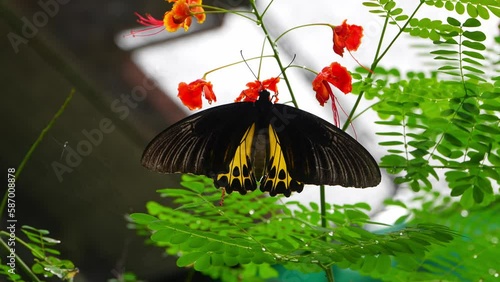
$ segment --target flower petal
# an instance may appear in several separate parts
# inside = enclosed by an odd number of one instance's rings
[[[349,30],[350,34],[345,41],[345,46],[347,50],[352,51],[356,51],[360,45],[361,43],[361,39],[363,35],[363,28],[360,26],[354,25],[350,25],[350,26]]]
[[[264,90],[269,90],[277,94],[278,93],[277,84],[280,80],[279,77],[267,79],[262,82],[258,80],[246,83],[247,89],[243,90],[240,94],[235,100],[235,102],[242,102],[240,101],[249,102],[255,102],[259,97],[260,92]],[[275,101],[277,101],[277,97]]]
[[[327,102],[329,98],[332,91],[330,86],[326,80],[326,76],[324,72],[326,68],[324,68],[313,81],[312,83],[313,89],[316,93],[316,98],[322,107]]]
[[[211,105],[212,101],[216,102],[216,97],[213,91],[213,87],[211,83],[210,82],[206,82],[203,86],[203,91],[205,99],[210,103]]]
[[[344,20],[342,24],[333,28],[333,42],[334,44],[333,49],[336,54],[343,56],[344,48],[350,51],[356,51],[361,43],[361,38],[363,35],[363,27],[355,25],[350,25],[345,22],[348,20]]]
[[[166,30],[170,32],[174,32],[178,30],[181,26],[186,31],[188,30],[191,24],[191,13],[190,8],[186,0],[177,0],[174,4],[171,10],[166,13],[164,19],[164,23]]]
[[[201,92],[201,88],[200,90],[194,89],[189,85],[183,82],[181,82],[178,87],[178,96],[181,100],[183,104],[189,108],[191,110],[199,109],[202,107]]]
[[[280,79],[279,77],[270,77],[272,78],[263,81],[262,84],[264,88],[265,89],[269,90],[277,94],[278,93],[277,84],[279,83]]]
[[[199,79],[187,84],[183,82],[179,83],[178,90],[178,96],[181,100],[185,106],[186,106],[191,110],[200,109],[202,106],[202,101],[201,97],[203,95],[210,105],[212,101],[216,101],[216,97],[213,91],[211,83],[202,79]]]
[[[334,62],[330,65],[329,70],[328,77],[327,81],[336,87],[345,94],[350,93],[352,90],[352,78],[350,74],[345,67],[341,66],[338,62]]]

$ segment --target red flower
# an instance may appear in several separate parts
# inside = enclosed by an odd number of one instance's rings
[[[330,83],[336,87],[345,94],[346,94],[352,91],[352,78],[350,74],[345,67],[341,66],[338,62],[333,62],[331,65],[324,68],[322,70],[315,78],[312,83],[313,89],[316,93],[316,98],[319,102],[322,107],[327,102],[330,97],[332,100],[332,110],[334,114],[334,124],[338,126],[339,124],[339,119],[335,101],[335,97],[331,88]]]
[[[147,13],[145,18],[138,13],[134,13],[138,16],[138,23],[149,27],[138,31],[133,31],[130,33],[134,36],[138,33],[155,29],[159,29],[159,30],[149,35],[155,34],[165,29],[170,32],[174,32],[182,27],[186,31],[188,30],[192,22],[192,17],[196,18],[198,23],[204,23],[206,16],[204,10],[201,6],[202,4],[202,0],[168,0],[168,2],[174,2],[172,9],[164,14],[163,20],[156,19]]]
[[[269,90],[277,94],[278,93],[277,84],[281,79],[277,76],[276,78],[272,78],[265,80],[262,82],[258,80],[250,82],[245,85],[249,88],[247,89],[243,90],[239,96],[235,100],[235,102],[239,102],[243,101],[246,102],[255,102],[258,98],[261,91],[265,90]],[[278,99],[276,98],[275,103]]]
[[[204,96],[210,105],[212,101],[216,101],[216,97],[213,91],[211,83],[202,79],[199,79],[187,84],[184,82],[179,83],[178,90],[178,96],[181,100],[185,106],[186,106],[191,110],[200,109],[202,106],[202,101],[201,97]]]
[[[363,35],[363,29],[361,26],[353,25],[346,24],[346,20],[340,26],[336,26],[333,30],[333,44],[334,42],[333,48],[334,52],[343,57],[344,48],[350,51],[356,51],[361,43],[361,38]]]

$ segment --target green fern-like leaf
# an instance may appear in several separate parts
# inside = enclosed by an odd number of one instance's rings
[[[422,257],[429,246],[448,242],[453,239],[453,232],[441,226],[420,224],[393,232],[378,234],[366,231],[363,226],[370,222],[369,216],[365,213],[371,208],[366,204],[362,203],[354,205],[327,205],[326,219],[330,227],[326,228],[320,227],[321,218],[318,205],[314,203],[307,205],[292,201],[281,205],[278,197],[265,197],[262,193],[257,191],[245,196],[235,194],[225,197],[223,206],[218,206],[221,194],[212,186],[208,186],[193,197],[191,188],[186,188],[186,194],[175,189],[170,192],[166,189],[159,191],[184,208],[180,210],[164,206],[154,202],[147,203],[149,214],[132,214],[131,218],[138,225],[146,226],[152,232],[151,239],[158,246],[166,247],[169,254],[180,255],[177,261],[178,267],[191,267],[212,277],[220,278],[238,268],[241,273],[274,275],[274,271],[263,271],[273,265],[280,264],[292,269],[308,272],[316,272],[335,264],[340,267],[369,269],[371,264],[375,263],[373,270],[382,273],[388,269],[395,254],[408,253]],[[185,176],[182,182],[184,187],[203,187],[212,181],[204,177]],[[186,207],[185,203],[201,198],[195,206]]]
[[[438,279],[442,281],[494,281],[500,274],[498,267],[497,258],[500,248],[500,231],[498,217],[500,210],[500,199],[497,195],[495,200],[487,207],[476,207],[467,211],[459,203],[450,201],[450,199],[436,194],[423,204],[417,204],[423,208],[411,209],[412,215],[416,222],[432,222],[449,226],[455,230],[460,236],[445,246],[436,246],[432,248],[421,258],[403,254],[396,257],[394,265],[386,275],[377,277],[385,281],[434,281]]]

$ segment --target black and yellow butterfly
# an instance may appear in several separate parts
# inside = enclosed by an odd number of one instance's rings
[[[224,187],[228,193],[236,190],[242,194],[254,190],[259,186],[256,176],[260,176],[260,190],[269,192],[271,196],[282,194],[288,197],[292,191],[301,192],[305,184],[340,185],[346,187],[369,187],[378,185],[381,180],[380,170],[376,162],[367,150],[348,134],[326,121],[310,113],[282,104],[273,104],[270,100],[270,93],[264,90],[259,93],[258,101],[252,102],[244,102],[228,104],[211,108],[190,116],[174,124],[162,132],[151,141],[145,150],[142,159],[142,164],[152,170],[164,173],[190,173],[212,177],[216,187]]]

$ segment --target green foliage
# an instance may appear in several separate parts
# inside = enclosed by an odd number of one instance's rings
[[[71,280],[78,271],[78,270],[71,261],[57,258],[57,256],[61,253],[52,247],[56,246],[61,241],[48,237],[49,231],[24,225],[21,230],[27,237],[29,241],[26,244],[34,257],[35,263],[31,266],[33,273],[47,277],[55,276],[64,280]]]
[[[8,270],[11,270],[11,267],[7,265],[2,262],[2,258],[0,258],[0,276],[3,276],[7,278],[9,280],[7,281],[22,282],[26,282],[22,278],[18,273],[13,273]]]
[[[377,133],[388,138],[379,144],[388,148],[388,154],[383,157],[381,166],[386,168],[388,172],[397,174],[396,183],[408,183],[414,191],[418,191],[423,187],[428,190],[432,189],[432,184],[429,178],[439,178],[435,168],[446,169],[446,180],[452,190],[450,195],[461,196],[464,207],[469,207],[475,202],[488,204],[493,198],[492,180],[498,184],[500,178],[498,174],[500,137],[499,122],[500,105],[496,99],[499,95],[499,83],[462,81],[442,81],[434,77],[428,77],[422,74],[409,74],[403,79],[394,76],[387,72],[378,72],[378,76],[371,82],[366,81],[357,83],[354,91],[365,91],[367,99],[377,98],[381,101],[372,106],[382,120],[375,122],[388,129]]]
[[[494,0],[487,0],[465,1],[463,0],[459,1],[445,0],[447,1],[439,0],[428,0],[424,2],[430,6],[434,6],[438,8],[444,8],[449,11],[453,11],[460,15],[467,13],[470,17],[474,18],[479,17],[483,19],[490,19],[490,12],[494,14],[495,16],[500,17],[500,10],[498,1]]]
[[[409,19],[409,15],[403,14],[403,9],[397,6],[396,1],[388,0],[383,0],[379,1],[373,0],[363,2],[363,5],[369,8],[369,11],[374,14],[377,14],[382,17],[388,17],[390,20],[390,24],[398,25],[399,26],[398,22],[403,22]]]
[[[54,247],[61,241],[48,237],[49,231],[25,225],[20,229],[26,239],[20,237],[10,231],[0,231],[0,236],[8,239],[8,243],[0,238],[0,245],[9,255],[15,255],[15,259],[13,258],[4,264],[0,261],[0,276],[4,276],[11,281],[24,281],[22,277],[29,277],[29,281],[41,281],[39,275],[48,278],[53,277],[57,277],[63,280],[72,281],[78,270],[71,261],[57,258],[61,254]],[[64,111],[73,97],[75,91],[73,88],[66,100],[47,125],[41,132],[36,140],[24,157],[17,169],[15,169],[15,176],[18,180],[24,167],[32,154],[55,123],[55,122]],[[26,262],[18,254],[21,248],[21,245],[31,252],[34,262],[30,269]],[[0,205],[0,217],[1,217],[7,202],[9,190],[5,189],[3,199]],[[13,202],[9,202],[9,208],[14,209]],[[7,264],[12,262],[12,266]]]
[[[16,245],[10,245],[9,252],[11,248],[19,252],[21,245],[30,251],[33,256],[34,263],[32,264],[31,269],[27,269],[27,263],[18,256],[16,256],[14,273],[10,272],[11,266],[6,264],[0,264],[0,275],[5,276],[11,281],[23,281],[20,270],[29,273],[23,273],[29,276],[31,281],[40,281],[38,276],[42,276],[48,278],[55,276],[65,281],[73,281],[73,277],[78,273],[78,270],[71,261],[58,258],[60,252],[54,248],[61,241],[48,237],[49,231],[24,225],[20,230],[27,239],[24,240],[19,237],[15,237]],[[1,235],[9,236],[8,232],[2,232]],[[7,247],[4,241],[2,241],[2,246]]]
[[[498,266],[498,255],[500,251],[500,223],[497,218],[500,213],[500,199],[498,195],[489,207],[475,207],[469,210],[464,209],[459,203],[451,201],[449,197],[443,197],[436,193],[429,199],[415,199],[415,203],[423,204],[422,208],[409,210],[410,214],[419,222],[431,222],[448,226],[462,235],[446,246],[439,246],[426,253],[424,259],[406,255],[398,256],[395,260],[395,267],[391,268],[386,276],[378,276],[385,281],[430,281],[438,277],[442,281],[492,281],[500,276],[500,270]]]
[[[435,73],[430,76],[422,73],[409,73],[403,76],[397,71],[375,68],[374,75],[355,83],[353,93],[365,93],[365,98],[379,100],[373,107],[382,120],[375,122],[387,129],[377,134],[387,138],[379,144],[387,148],[388,155],[383,156],[381,166],[397,176],[395,180],[397,184],[408,183],[415,192],[422,188],[432,190],[432,178],[440,179],[436,169],[444,170],[446,180],[451,190],[450,195],[461,197],[461,204],[468,209],[476,203],[488,204],[493,200],[494,186],[500,184],[498,169],[500,162],[500,137],[499,120],[500,105],[497,98],[500,94],[499,79],[492,74],[499,69],[495,67],[497,56],[482,43],[487,37],[480,29],[481,23],[477,18],[470,18],[463,22],[449,16],[446,25],[438,20],[410,18],[408,22],[410,27],[403,29],[413,36],[431,39],[435,47],[430,53],[440,65]],[[499,2],[483,1],[476,1],[475,5],[467,3],[467,11],[477,10],[483,19],[488,17],[487,9],[493,12],[500,6]],[[391,17],[390,9],[394,7],[387,1],[371,1],[368,7],[375,7],[376,2],[384,7],[386,17]],[[425,1],[429,5],[450,8],[452,1]],[[457,1],[453,6],[460,15],[462,3]],[[354,76],[359,79],[366,70],[358,69],[361,73]],[[488,52],[492,53],[491,59],[487,56]]]
[[[201,176],[184,175],[181,183],[186,189],[170,188],[157,191],[175,202],[179,207],[173,208],[152,201],[147,204],[148,214],[133,214],[130,216],[140,230],[150,229],[152,243],[165,248],[168,254],[179,256],[176,264],[180,267],[191,267],[214,278],[219,278],[225,281],[239,281],[257,277],[262,281],[267,278],[276,277],[278,273],[270,266],[277,264],[306,273],[321,271],[335,264],[343,268],[362,269],[368,273],[385,273],[390,269],[393,257],[402,254],[423,258],[426,250],[431,249],[436,245],[452,241],[453,233],[447,227],[422,223],[384,234],[377,234],[366,231],[363,227],[370,221],[366,212],[371,208],[365,203],[340,206],[327,204],[326,218],[329,228],[320,228],[321,216],[317,203],[306,205],[297,202],[282,203],[279,197],[267,197],[256,191],[246,195],[232,194],[226,197],[222,206],[218,205],[222,195],[213,186],[212,180]]]
[[[500,3],[495,0],[458,0],[414,1],[415,9],[407,12],[395,0],[366,0],[362,3],[370,12],[384,18],[384,24],[374,61],[370,65],[370,73],[363,67],[352,73],[354,83],[352,92],[359,95],[352,112],[357,110],[358,102],[363,98],[374,102],[371,107],[381,119],[375,122],[383,129],[376,133],[385,139],[379,144],[388,150],[381,160],[380,166],[395,175],[394,182],[401,187],[407,186],[422,195],[409,204],[390,199],[384,203],[405,209],[407,213],[398,219],[390,232],[367,232],[369,206],[363,203],[339,206],[321,202],[326,213],[315,203],[281,202],[279,198],[268,198],[257,191],[244,196],[233,194],[227,197],[221,207],[217,205],[220,199],[210,179],[185,175],[181,184],[187,189],[163,189],[158,192],[174,201],[179,208],[168,207],[155,202],[148,202],[148,214],[131,214],[140,234],[148,234],[151,243],[163,248],[171,255],[178,256],[178,267],[189,267],[223,281],[260,281],[278,275],[272,266],[277,264],[306,273],[325,271],[328,278],[330,266],[350,269],[386,281],[485,281],[498,275],[497,256],[499,252],[498,197],[500,157],[500,86],[498,72],[498,46],[487,46],[485,33],[481,29],[483,20],[500,15]],[[436,68],[431,73],[409,72],[403,75],[400,70],[380,68],[379,64],[401,34],[419,39]],[[450,11],[450,16],[444,21],[419,14],[421,6]],[[434,191],[436,180],[449,186],[446,197]],[[394,38],[387,38],[386,31],[397,29]],[[456,19],[465,14],[470,17],[463,21]]]

